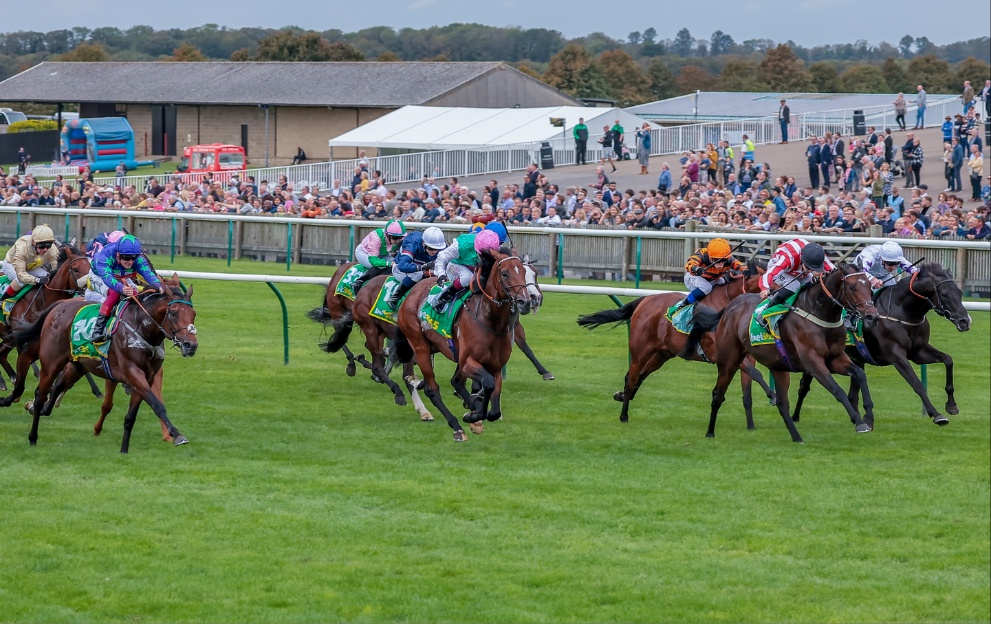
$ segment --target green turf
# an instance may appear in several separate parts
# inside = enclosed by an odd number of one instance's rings
[[[620,388],[627,360],[625,330],[586,332],[573,323],[577,314],[613,306],[606,297],[548,294],[540,314],[525,321],[532,346],[558,380],[544,383],[518,352],[511,361],[503,402],[505,418],[459,445],[444,422],[423,423],[364,372],[347,379],[342,355],[319,352],[320,328],[303,316],[323,298],[319,286],[280,286],[291,311],[292,365],[282,366],[279,304],[265,285],[195,281],[200,348],[194,359],[167,356],[165,398],[171,417],[191,443],[178,449],[162,442],[150,409],[142,408],[127,457],[119,455],[123,394],[102,438],[91,436],[99,402],[78,386],[52,417],[43,419],[37,448],[27,445],[29,417],[19,404],[0,413],[0,518],[0,620],[35,622],[563,621],[984,622],[989,621],[989,497],[989,314],[977,313],[967,335],[934,316],[934,343],[955,356],[959,414],[941,429],[920,415],[920,402],[892,369],[868,371],[877,404],[877,431],[856,435],[840,405],[815,386],[799,428],[806,444],[792,444],[776,411],[760,399],[755,406],[758,431],[746,432],[735,383],[713,440],[704,438],[714,368],[675,361],[645,383],[624,426],[611,395]],[[220,271],[224,261],[179,259],[176,268]],[[285,266],[238,261],[233,270],[282,274]],[[943,405],[942,369],[929,367],[934,403]],[[330,274],[327,268],[293,267],[292,274]]]

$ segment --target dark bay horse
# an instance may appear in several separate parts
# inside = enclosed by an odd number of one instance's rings
[[[784,316],[778,325],[783,351],[779,352],[776,344],[752,345],[750,327],[752,315],[762,298],[755,295],[744,295],[733,300],[725,309],[717,313],[705,308],[695,308],[695,326],[686,345],[686,352],[694,351],[705,332],[715,330],[715,362],[718,368],[718,378],[713,390],[709,425],[706,436],[713,438],[718,411],[725,398],[725,391],[747,353],[770,369],[776,383],[776,401],[779,411],[794,442],[802,441],[789,412],[788,393],[791,371],[806,371],[828,389],[847,410],[857,432],[869,432],[871,427],[850,403],[847,396],[832,377],[833,373],[856,377],[864,390],[865,404],[870,400],[865,374],[845,353],[845,332],[842,319],[843,310],[864,318],[865,325],[872,325],[877,319],[877,311],[871,300],[871,289],[867,274],[852,265],[841,263],[837,269],[823,276],[799,294],[790,313]]]
[[[624,389],[614,395],[615,400],[623,402],[619,421],[628,422],[630,403],[647,377],[684,351],[688,336],[674,328],[665,316],[668,309],[683,299],[685,295],[681,293],[663,293],[639,298],[620,308],[579,316],[578,324],[591,330],[604,324],[629,321],[629,369],[625,378]],[[747,292],[758,292],[760,275],[756,271],[749,277],[738,276],[721,285],[714,285],[712,292],[697,304],[715,311],[725,308],[731,300]],[[741,364],[742,375],[743,399],[748,429],[755,429],[752,412],[751,379],[755,379],[771,400],[775,396],[753,364],[753,359],[748,356]],[[711,361],[714,356],[713,334],[705,334],[701,339],[701,350],[705,358],[696,350],[684,358],[693,361]]]
[[[971,318],[963,304],[961,291],[947,270],[936,262],[920,264],[918,273],[878,292],[874,300],[879,313],[877,324],[864,330],[864,342],[872,361],[868,362],[855,346],[848,346],[846,352],[857,365],[894,366],[921,399],[927,415],[939,426],[947,425],[950,421],[935,408],[911,364],[929,364],[942,363],[945,368],[946,411],[952,415],[959,413],[954,394],[952,357],[930,344],[930,325],[926,314],[931,310],[950,321],[960,333],[970,330]],[[798,421],[802,404],[811,387],[811,377],[806,372],[801,379],[793,420]],[[855,376],[852,380],[848,398],[852,405],[857,406],[859,389]]]
[[[454,441],[466,441],[467,437],[459,422],[443,402],[432,364],[432,355],[439,352],[458,365],[451,382],[460,397],[472,407],[464,419],[476,434],[483,431],[481,420],[497,421],[501,416],[500,396],[502,384],[502,370],[511,354],[518,317],[530,310],[530,297],[527,291],[524,266],[518,257],[495,251],[479,254],[479,262],[471,287],[472,293],[459,312],[454,324],[450,341],[420,321],[418,314],[428,295],[432,281],[422,281],[412,289],[400,307],[397,320],[400,333],[396,345],[400,361],[409,361],[413,356],[421,371],[426,394],[454,431]],[[470,394],[465,384],[467,378],[479,382],[481,388],[479,394]]]
[[[331,279],[326,290],[323,305],[310,311],[307,315],[310,319],[333,328],[334,332],[328,341],[320,345],[323,350],[329,353],[334,353],[340,350],[344,352],[347,359],[346,374],[352,377],[356,374],[356,357],[347,346],[347,342],[353,327],[353,318],[351,312],[353,302],[346,297],[335,294],[336,289],[338,284],[346,272],[357,263],[353,262],[347,262],[338,267]],[[359,358],[358,362],[370,368],[368,363]]]
[[[389,371],[386,366],[387,360],[384,347],[387,338],[395,343],[399,334],[398,328],[395,324],[373,317],[369,313],[372,309],[383,285],[387,279],[388,275],[380,275],[369,280],[360,290],[351,309],[351,314],[365,337],[365,345],[372,357],[370,364],[373,380],[387,385],[393,393],[396,405],[406,406],[406,399],[400,386],[389,378]],[[403,364],[403,377],[413,401],[414,407],[419,414],[422,421],[432,421],[433,417],[421,400],[414,379],[414,365],[412,361],[408,361]]]
[[[14,304],[7,321],[7,325],[0,325],[0,335],[7,336],[11,328],[20,323],[33,323],[45,309],[56,302],[70,299],[83,291],[85,280],[90,270],[90,261],[87,255],[69,243],[61,243],[59,247],[57,268],[51,276],[47,284],[33,288]],[[6,358],[15,345],[5,339],[0,345],[0,365],[15,384],[10,396],[0,399],[0,407],[6,407],[19,400],[23,393],[28,371],[31,364],[38,360],[37,350],[29,346],[19,350],[16,373]],[[91,382],[91,388],[96,396],[100,396],[99,389]],[[0,374],[0,389],[7,389]]]
[[[98,359],[81,359],[68,369],[73,319],[80,308],[88,304],[80,301],[65,301],[47,308],[34,323],[18,326],[10,336],[19,347],[36,340],[40,342],[41,377],[35,393],[32,427],[28,437],[32,446],[37,443],[40,416],[50,414],[57,397],[86,371],[127,384],[132,388],[129,408],[125,417],[121,453],[128,453],[130,436],[141,401],[146,402],[168,429],[176,446],[187,444],[187,440],[168,419],[166,408],[159,393],[153,389],[153,382],[162,364],[163,343],[167,338],[179,349],[183,357],[193,357],[198,347],[194,322],[196,314],[191,302],[193,287],[185,293],[167,287],[169,294],[163,295],[151,291],[135,297],[120,315],[120,326],[111,339],[108,357],[109,376]]]

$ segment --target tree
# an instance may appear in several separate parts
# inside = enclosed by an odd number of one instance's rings
[[[609,92],[609,87],[596,60],[587,49],[575,44],[570,44],[550,59],[547,70],[543,76],[544,82],[574,97],[606,97]]]
[[[892,57],[890,57],[885,60],[881,70],[887,84],[890,92],[903,93],[910,89],[910,85],[907,74],[899,61]]]
[[[738,58],[733,58],[724,66],[719,78],[719,88],[724,91],[745,92],[759,92],[768,90],[768,85],[759,79],[760,65],[754,60]]]
[[[910,35],[906,34],[899,41],[899,48],[902,55],[907,58],[910,58],[912,53],[912,47],[915,41],[914,37]]]
[[[290,30],[282,30],[260,41],[253,60],[266,61],[361,61],[365,59],[362,53],[349,44],[342,42],[330,43],[316,33],[295,33]]]
[[[733,38],[719,29],[712,34],[710,41],[709,53],[712,57],[729,53],[735,45]]]
[[[683,28],[678,31],[672,45],[673,52],[681,57],[690,57],[695,46],[695,41],[687,28]]]
[[[854,93],[884,93],[888,91],[888,86],[880,69],[872,65],[862,64],[856,64],[844,71],[840,77],[841,84],[845,92]]]
[[[167,61],[180,62],[203,62],[208,60],[199,49],[187,42],[186,42],[174,50],[172,57],[166,59]]]
[[[679,94],[693,93],[698,90],[701,91],[712,91],[716,89],[718,85],[718,79],[705,69],[695,65],[688,65],[682,68],[675,82]]]
[[[651,45],[655,43],[657,35],[656,29],[649,27],[643,31],[641,41],[645,44]]]
[[[832,64],[825,61],[817,61],[809,66],[808,71],[812,90],[819,93],[837,93],[841,91],[841,86],[838,73],[836,69]]]
[[[915,39],[915,55],[926,55],[933,54],[937,51],[937,47],[927,37],[923,36]]]
[[[948,63],[932,55],[918,55],[910,61],[908,68],[908,78],[913,90],[915,85],[921,84],[930,93],[943,93],[955,90],[950,84],[953,77]]]
[[[650,81],[650,90],[653,97],[658,100],[668,99],[676,95],[676,91],[675,78],[664,61],[655,58],[649,64],[647,70],[647,74]]]
[[[402,60],[398,55],[391,51],[387,50],[387,51],[381,53],[377,58],[377,62],[401,62]]]
[[[642,40],[642,34],[638,31],[634,31],[628,34],[628,41],[629,45],[634,47],[639,46]]]
[[[522,73],[523,73],[538,80],[542,80],[540,73],[531,65],[525,61],[521,61],[516,65],[516,69]]]
[[[808,74],[804,69],[804,63],[796,57],[790,47],[782,44],[770,50],[765,54],[760,64],[760,80],[768,85],[772,90],[784,92],[802,92],[810,90],[811,82]]]
[[[79,45],[72,51],[55,58],[55,60],[63,62],[107,62],[111,58],[102,45],[98,43],[84,43]]]
[[[243,62],[250,61],[251,57],[250,50],[247,48],[241,48],[232,53],[230,59],[233,62]]]
[[[973,57],[968,57],[957,66],[956,73],[956,82],[961,91],[964,80],[969,80],[977,93],[979,94],[986,80],[991,79],[991,66],[987,63],[979,60]]]
[[[625,107],[646,102],[649,98],[649,80],[641,68],[628,53],[622,50],[611,50],[602,53],[598,60],[607,84],[609,85],[611,98],[617,101],[618,106]]]

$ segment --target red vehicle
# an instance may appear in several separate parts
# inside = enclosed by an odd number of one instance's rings
[[[198,145],[186,147],[176,171],[182,173],[230,172],[245,171],[247,166],[246,155],[243,147],[234,145],[216,143],[205,145]]]

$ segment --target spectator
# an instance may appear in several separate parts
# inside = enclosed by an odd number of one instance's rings
[[[297,146],[297,151],[293,159],[291,164],[294,165],[303,164],[307,160],[307,156],[301,146]]]
[[[978,216],[972,216],[968,221],[969,229],[966,231],[965,238],[969,240],[985,240],[991,238],[991,227],[986,223],[985,218]]]

